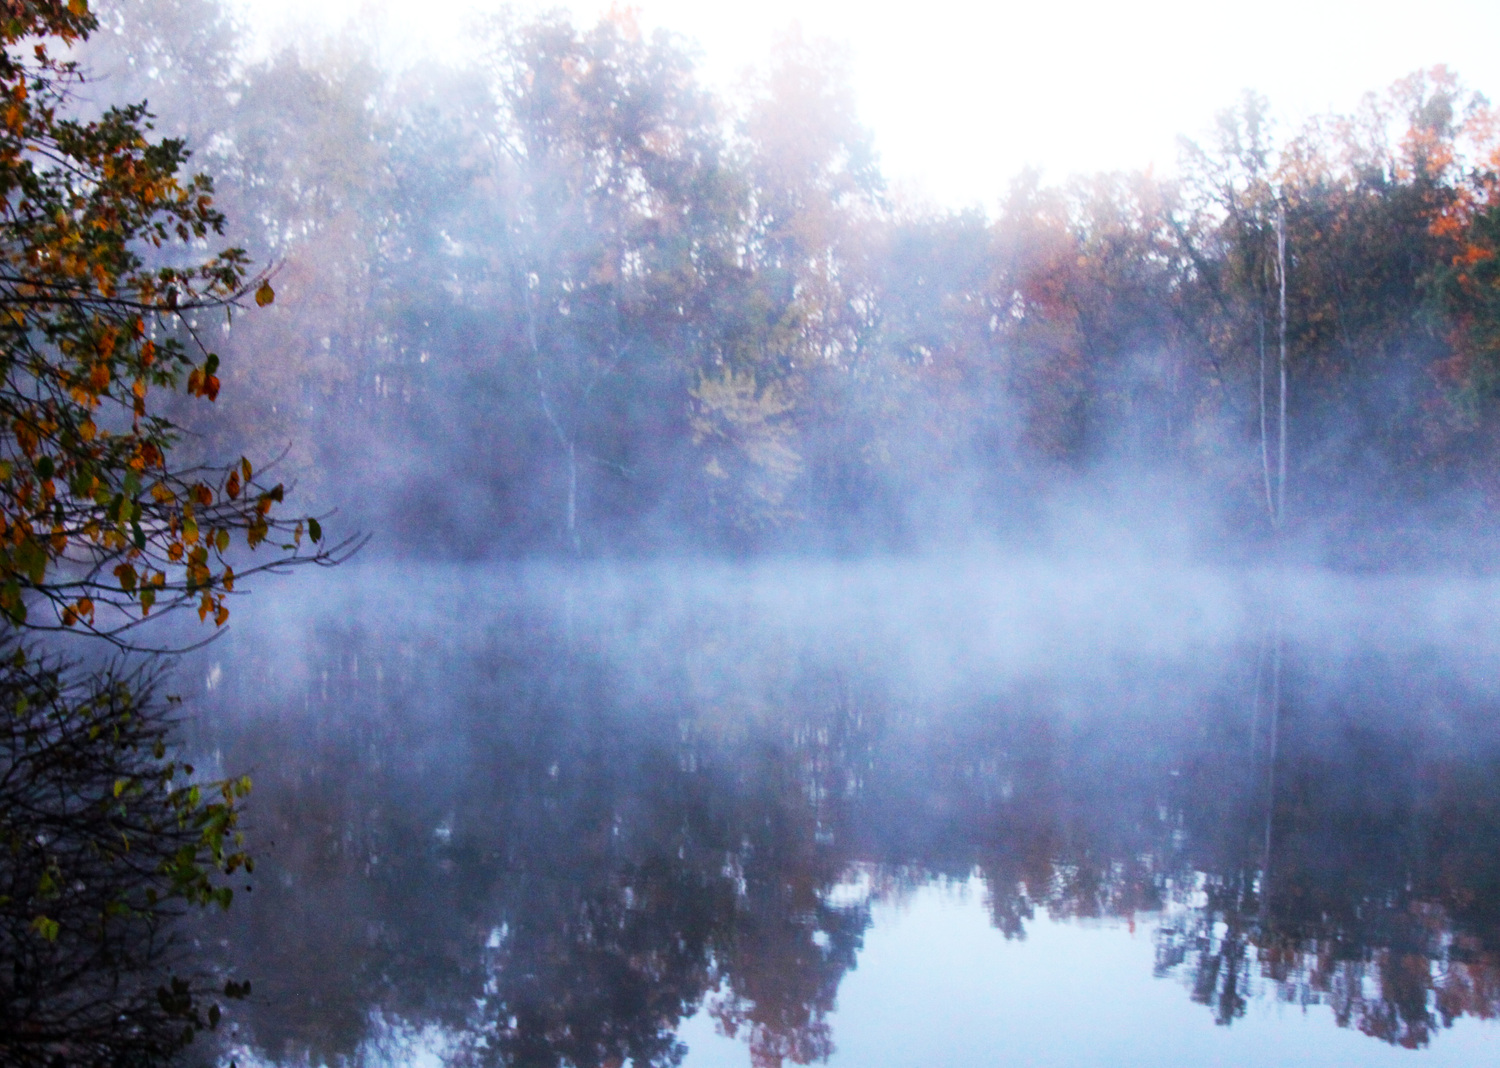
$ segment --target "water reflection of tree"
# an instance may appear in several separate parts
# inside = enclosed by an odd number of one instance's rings
[[[720,1027],[747,1039],[758,1064],[807,1063],[831,1051],[826,1018],[870,918],[865,903],[835,904],[829,893],[851,866],[833,830],[839,819],[826,787],[828,733],[795,723],[730,761],[710,733],[690,731],[680,708],[621,708],[598,660],[537,634],[538,645],[444,654],[392,638],[344,633],[326,634],[303,679],[282,733],[260,720],[214,740],[263,768],[257,834],[271,840],[250,908],[229,921],[260,1000],[247,1022],[251,1044],[276,1056],[331,1061],[353,1054],[372,1037],[372,1014],[458,1035],[454,1058],[472,1064],[666,1065],[681,1058],[675,1030],[709,996]],[[257,704],[258,668],[248,661],[233,670],[247,691],[225,694],[229,708]]]
[[[1284,1001],[1329,1005],[1337,1022],[1396,1045],[1421,1046],[1460,1016],[1500,1016],[1500,741],[1486,700],[1444,678],[1438,664],[1375,661],[1341,675],[1304,664],[1290,684],[1296,698],[1283,711],[1273,796],[1267,797],[1266,753],[1231,672],[1217,686],[1185,694],[1163,685],[1157,715],[1131,708],[1132,690],[1124,685],[1094,712],[1062,714],[1046,693],[1015,693],[966,715],[959,709],[928,725],[922,744],[902,747],[907,769],[886,779],[876,770],[859,822],[891,813],[871,847],[881,859],[948,873],[970,865],[982,874],[993,921],[1008,937],[1021,937],[1039,908],[1054,919],[1112,917],[1133,922],[1137,913],[1158,913],[1157,975],[1181,975],[1191,995],[1225,1025],[1242,1016],[1258,985]],[[1112,734],[1140,722],[1153,724],[1153,734],[1122,740]],[[1265,854],[1267,805],[1272,817],[1271,853]]]
[[[709,1008],[724,1034],[746,1038],[754,1065],[807,1064],[827,1058],[834,1048],[827,1018],[844,974],[853,967],[869,917],[867,905],[841,906],[830,902],[829,891],[841,880],[851,860],[847,853],[835,847],[823,822],[829,813],[817,770],[828,747],[820,743],[769,747],[742,774],[748,790],[740,797],[735,828],[742,844],[737,860],[739,894],[732,923],[718,951],[724,986]]]
[[[1244,813],[1241,830],[1269,813],[1272,849],[1265,859],[1252,844],[1243,847],[1238,866],[1222,846],[1216,868],[1193,857],[1198,882],[1176,888],[1179,909],[1158,935],[1158,972],[1188,966],[1194,999],[1213,1006],[1217,1021],[1227,1024],[1244,1012],[1246,985],[1258,978],[1286,1002],[1329,1005],[1337,1021],[1391,1044],[1419,1048],[1461,1015],[1495,1018],[1500,1004],[1500,754],[1487,721],[1494,711],[1410,665],[1366,665],[1364,681],[1348,691],[1320,693],[1311,679],[1301,679],[1303,698],[1287,707],[1271,795],[1254,791],[1237,799]],[[1220,782],[1207,762],[1184,783],[1183,807],[1216,790]],[[1209,824],[1200,817],[1189,824],[1194,841],[1225,840],[1224,823]]]
[[[1495,1016],[1500,1006],[1500,785],[1474,722],[1416,744],[1389,667],[1357,695],[1311,696],[1287,708],[1273,802],[1272,893],[1264,895],[1265,778],[1235,676],[1218,687],[1113,686],[1094,712],[1059,714],[1060,694],[1034,689],[966,699],[936,715],[914,707],[855,658],[819,657],[756,635],[737,646],[713,626],[692,629],[657,667],[621,666],[600,643],[516,618],[460,649],[419,630],[321,634],[302,675],[269,696],[253,648],[234,656],[220,691],[229,725],[213,743],[258,769],[256,826],[266,854],[249,907],[226,930],[258,993],[246,1040],[273,1055],[334,1061],[373,1041],[382,1019],[442,1029],[456,1063],[536,1065],[675,1064],[678,1026],[702,1004],[723,1032],[747,1040],[753,1064],[812,1063],[833,1050],[829,1016],[869,923],[869,894],[840,895],[854,871],[894,889],[980,873],[995,926],[1019,938],[1041,908],[1054,918],[1121,918],[1158,913],[1157,974],[1179,977],[1221,1024],[1234,1021],[1259,988],[1291,1001],[1327,1003],[1338,1021],[1386,1041],[1418,1046],[1459,1015]],[[290,708],[279,732],[267,720],[270,707]],[[1117,736],[1142,721],[1153,733]]]

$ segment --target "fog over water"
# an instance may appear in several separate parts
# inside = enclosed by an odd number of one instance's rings
[[[230,968],[257,984],[232,1050],[239,1063],[612,1063],[746,1064],[954,1062],[1007,1050],[1028,1064],[1141,1063],[1383,1063],[1387,1045],[1422,1048],[1434,1063],[1467,1063],[1492,1046],[1499,945],[1499,582],[1467,576],[1368,576],[1194,567],[1160,561],[975,555],[867,562],[390,568],[374,559],[351,564],[313,592],[294,584],[256,593],[237,613],[236,631],[184,664],[205,752],[256,775],[257,875],[213,933]]]
[[[1500,655],[1500,579],[1466,573],[1350,574],[1317,569],[1227,568],[1169,560],[1078,554],[1022,557],[977,550],[952,555],[849,561],[772,560],[747,564],[677,561],[636,564],[445,566],[362,560],[319,580],[315,590],[288,583],[251,595],[236,615],[294,664],[316,652],[313,632],[343,614],[365,627],[423,628],[458,644],[481,643],[509,611],[539,611],[559,633],[580,635],[624,672],[651,670],[637,650],[667,653],[683,627],[714,626],[726,642],[748,655],[767,640],[839,656],[871,656],[879,670],[926,692],[975,683],[989,685],[1023,678],[1103,674],[1136,662],[1213,664],[1270,625],[1277,605],[1284,635],[1335,667],[1363,653],[1415,659],[1431,649],[1475,685],[1490,683]]]

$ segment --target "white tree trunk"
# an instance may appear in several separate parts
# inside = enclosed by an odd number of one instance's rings
[[[1285,212],[1283,204],[1278,203],[1277,222],[1277,257],[1279,296],[1279,391],[1277,497],[1275,513],[1275,525],[1279,530],[1284,523],[1287,474],[1287,410],[1288,390],[1287,305]]]

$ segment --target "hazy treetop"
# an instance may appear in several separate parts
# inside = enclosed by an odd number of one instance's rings
[[[827,37],[848,47],[858,107],[895,187],[915,186],[942,202],[995,204],[1010,177],[1024,166],[1041,166],[1054,178],[1073,171],[1174,166],[1178,134],[1197,135],[1211,124],[1214,113],[1248,88],[1267,94],[1276,112],[1295,124],[1310,113],[1351,110],[1361,94],[1416,69],[1446,62],[1479,91],[1500,95],[1490,43],[1500,38],[1500,6],[1483,0],[1432,0],[1418,18],[1391,18],[1335,0],[1272,0],[1253,11],[1186,0],[1141,0],[1128,4],[1091,0],[1059,4],[985,5],[939,0],[919,5],[873,5],[852,0],[767,0],[754,4],[703,4],[694,0],[647,0],[633,6],[595,0],[524,0],[510,6],[522,12],[556,7],[569,8],[584,25],[612,6],[638,7],[644,28],[663,27],[699,43],[708,82],[725,87],[738,83],[746,67],[763,63],[775,38],[797,21],[809,37]],[[230,0],[250,18],[262,49],[289,37],[293,19],[336,26],[345,20],[382,41],[381,53],[394,63],[423,51],[460,52],[472,38],[465,29],[474,14],[498,11],[500,0],[431,0],[421,5],[380,0],[331,0],[311,8],[294,0]]]

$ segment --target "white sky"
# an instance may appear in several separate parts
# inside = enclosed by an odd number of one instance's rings
[[[725,86],[767,55],[774,34],[797,21],[808,35],[828,36],[848,46],[862,118],[874,131],[887,176],[945,203],[994,205],[1012,174],[1030,164],[1055,177],[1078,170],[1174,166],[1177,134],[1196,135],[1246,87],[1266,94],[1279,115],[1292,119],[1332,108],[1349,109],[1366,90],[1377,89],[1418,68],[1446,62],[1473,87],[1500,98],[1500,0],[1428,0],[1423,4],[1337,0],[1265,0],[1252,4],[1181,0],[1082,0],[1020,3],[947,0],[642,0],[637,6],[646,25],[669,28],[699,43],[708,82]],[[295,18],[333,26],[352,19],[366,27],[381,26],[382,45],[393,57],[424,50],[462,49],[469,13],[502,5],[472,0],[235,0],[269,37],[285,32]],[[609,6],[591,0],[559,5],[524,3],[518,7],[566,6],[588,20]]]

